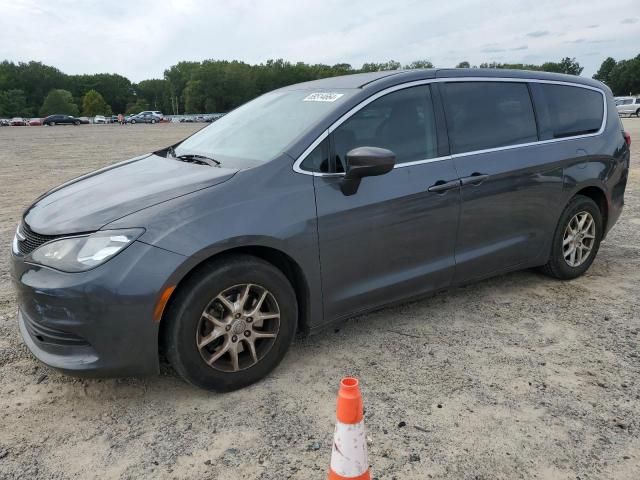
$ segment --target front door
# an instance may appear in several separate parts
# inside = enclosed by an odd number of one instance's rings
[[[392,150],[396,155],[396,167],[386,175],[363,178],[355,195],[345,196],[340,189],[342,178],[338,176],[314,176],[316,198],[325,319],[329,321],[391,302],[449,286],[454,274],[454,253],[460,201],[458,179],[451,158],[438,156],[438,137],[430,86],[423,85],[396,91],[383,96],[366,105],[329,135],[329,145],[321,145],[314,151],[318,165],[327,164],[322,159],[322,147],[329,151],[329,169],[339,173],[347,170],[346,153],[357,146],[376,146]]]

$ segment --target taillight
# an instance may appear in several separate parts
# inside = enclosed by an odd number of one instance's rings
[[[630,147],[631,145],[631,137],[629,133],[625,131],[623,131],[623,135],[625,139],[626,144]]]

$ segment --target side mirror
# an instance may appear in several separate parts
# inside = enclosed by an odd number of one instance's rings
[[[396,156],[392,151],[381,148],[364,146],[355,148],[349,151],[346,156],[348,168],[341,185],[341,190],[344,195],[349,196],[355,194],[359,187],[362,178],[369,176],[376,176],[385,174],[392,170],[395,164]]]

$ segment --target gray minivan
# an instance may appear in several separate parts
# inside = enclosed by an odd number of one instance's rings
[[[537,72],[471,69],[436,69],[368,73],[326,79],[285,87],[256,98],[178,144],[90,173],[47,192],[25,211],[12,246],[12,276],[19,295],[18,324],[25,342],[37,358],[49,365],[73,374],[133,375],[157,373],[162,353],[182,377],[200,387],[221,391],[239,388],[262,378],[282,360],[297,330],[307,333],[384,305],[514,270],[537,267],[554,278],[571,279],[584,273],[595,259],[600,243],[621,214],[630,158],[630,139],[623,131],[610,90],[600,82],[579,77]]]

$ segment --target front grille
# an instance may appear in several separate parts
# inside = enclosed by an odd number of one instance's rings
[[[26,223],[22,222],[18,231],[18,241],[17,243],[20,254],[27,255],[43,244],[47,242],[61,237],[61,235],[42,235],[32,231]]]
[[[86,346],[90,344],[83,338],[75,334],[45,326],[32,320],[25,315],[23,317],[25,321],[25,324],[31,335],[40,342],[58,345],[81,346]]]

